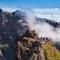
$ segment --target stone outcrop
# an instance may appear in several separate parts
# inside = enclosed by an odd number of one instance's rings
[[[27,31],[24,36],[18,39],[17,43],[17,47],[15,48],[17,48],[16,52],[16,56],[17,60],[45,60],[44,52],[39,41],[36,33],[34,32],[29,33],[28,31]],[[27,33],[27,34],[26,35],[26,33]],[[30,35],[27,35],[28,34]]]

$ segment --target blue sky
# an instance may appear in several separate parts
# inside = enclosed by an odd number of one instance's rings
[[[6,7],[11,8],[60,8],[60,0],[0,0],[0,8],[3,7],[4,8],[8,8]]]

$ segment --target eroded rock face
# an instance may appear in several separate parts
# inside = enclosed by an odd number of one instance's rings
[[[22,11],[21,14],[19,13],[21,15],[16,16],[18,15],[16,15],[17,11],[15,12],[10,13],[12,12],[6,12],[1,9],[0,10],[0,43],[3,44],[7,44],[8,46],[8,48],[2,50],[3,55],[5,60],[15,60],[16,59],[15,56],[16,42],[16,37],[19,36],[23,35],[26,31],[27,29],[27,25],[23,25],[26,23],[27,24],[25,20],[24,21],[25,17],[25,16],[22,15]]]
[[[17,48],[16,52],[16,56],[17,60],[45,60],[44,53],[43,49],[41,48],[41,44],[39,43],[38,38],[36,34],[32,32],[32,35],[30,32],[30,35],[28,31],[27,34],[29,35],[24,35],[24,36],[18,39],[17,43],[17,47],[15,48]]]

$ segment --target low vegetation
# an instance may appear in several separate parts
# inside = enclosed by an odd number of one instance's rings
[[[6,44],[0,44],[0,49],[3,48],[5,48],[9,46]]]
[[[45,43],[47,44],[42,45],[44,52],[46,60],[60,60],[60,51],[55,48],[54,45],[49,42]]]

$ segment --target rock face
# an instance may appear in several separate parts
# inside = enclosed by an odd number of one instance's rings
[[[51,59],[56,60],[60,60],[60,51],[59,50],[55,48],[54,44],[51,40],[50,38],[44,37],[38,38],[36,33],[34,32],[35,31],[31,32],[27,30],[25,34],[19,38],[18,38],[17,42],[16,51],[16,60],[53,60]]]
[[[19,13],[20,15],[17,15],[17,12],[19,11],[12,12],[13,13],[9,12],[6,12],[1,9],[0,10],[0,44],[4,45],[5,44],[9,45],[8,46],[8,48],[3,49],[2,52],[5,60],[15,60],[16,59],[15,56],[16,42],[16,37],[19,36],[23,35],[26,31],[27,29],[27,25],[25,25],[26,21],[24,20],[25,18],[24,14],[23,16],[22,13],[20,10]],[[21,14],[20,13],[21,12]]]
[[[45,60],[44,52],[38,39],[37,34],[32,32],[32,34],[27,31],[25,34],[28,33],[28,35],[24,35],[24,36],[18,39],[17,43],[17,47],[16,54],[17,60]]]

